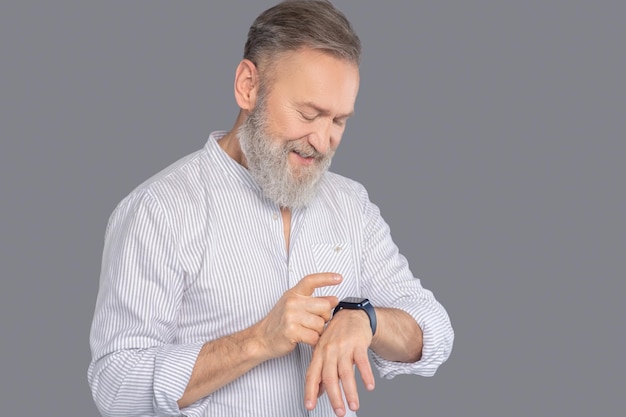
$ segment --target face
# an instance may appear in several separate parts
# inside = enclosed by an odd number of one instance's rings
[[[254,108],[238,132],[241,147],[249,170],[267,197],[282,207],[294,208],[306,206],[314,196],[320,179],[330,165],[331,159],[341,140],[347,120],[353,113],[359,82],[358,66],[319,50],[300,50],[281,57],[272,68],[272,80],[266,91],[260,91]]]

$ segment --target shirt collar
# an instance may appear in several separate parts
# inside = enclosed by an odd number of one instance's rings
[[[260,193],[261,193],[261,189],[248,170],[233,159],[224,151],[218,143],[218,140],[225,136],[228,132],[224,131],[213,131],[210,135],[205,148],[210,158],[217,163],[218,167],[229,176]]]

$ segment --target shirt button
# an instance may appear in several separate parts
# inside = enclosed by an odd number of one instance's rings
[[[342,250],[341,246],[337,246],[334,248],[335,252],[339,253],[337,252],[340,252]]]
[[[274,220],[277,220],[278,218],[278,214],[274,213],[272,217],[273,217]]]

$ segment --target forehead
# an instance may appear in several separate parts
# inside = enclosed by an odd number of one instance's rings
[[[286,101],[291,104],[307,103],[312,104],[329,112],[347,114],[352,113],[358,92],[359,84],[359,72],[357,64],[335,56],[322,50],[302,49],[281,54],[267,70],[271,71],[270,78],[269,99]]]

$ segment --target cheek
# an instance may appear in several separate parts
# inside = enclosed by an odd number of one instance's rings
[[[336,150],[340,143],[342,139],[342,138],[345,128],[341,128],[337,127],[332,131],[330,139],[330,145],[333,150]]]
[[[280,126],[279,137],[286,141],[301,140],[314,132],[314,131],[310,125],[303,124],[301,121],[291,121],[287,120]]]
[[[298,140],[306,136],[311,133],[311,128],[303,123],[298,118],[287,114],[277,112],[269,120],[268,128],[272,135],[278,138],[282,141]]]

